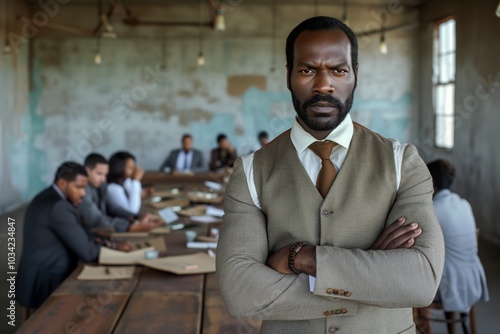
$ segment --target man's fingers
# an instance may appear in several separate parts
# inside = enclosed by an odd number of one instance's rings
[[[400,217],[400,218],[386,228],[371,247],[371,249],[380,249],[381,244],[383,243],[389,234],[393,232],[399,228],[403,225],[405,221],[405,217]]]
[[[400,227],[396,230],[390,233],[381,244],[380,249],[388,249],[389,245],[395,241],[400,240],[399,238],[407,233],[412,231],[418,228],[418,224],[416,223],[412,223]]]
[[[422,231],[419,227],[417,229],[409,231],[393,240],[387,245],[386,249],[408,248],[410,248],[414,243],[415,238],[416,238],[421,235]]]

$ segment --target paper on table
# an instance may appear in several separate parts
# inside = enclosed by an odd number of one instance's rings
[[[158,211],[158,213],[163,220],[164,221],[169,224],[174,222],[178,220],[179,219],[178,215],[170,208],[168,207]]]
[[[204,253],[196,253],[191,255],[175,256],[165,257],[152,260],[142,260],[138,262],[145,266],[155,269],[174,273],[179,275],[209,273],[215,272],[215,258],[212,257]]]
[[[206,210],[206,205],[194,205],[196,206],[189,207],[185,209],[181,210],[177,212],[178,215],[187,216],[196,216],[205,214]]]
[[[149,203],[149,205],[157,209],[162,209],[168,207],[174,207],[176,206],[185,207],[190,205],[190,201],[188,199],[176,198],[174,199],[160,202],[156,203]]]
[[[167,250],[164,237],[159,236],[161,237],[152,237],[148,239],[144,239],[137,241],[129,241],[129,242],[132,246],[132,250],[145,249],[143,248],[153,247],[157,250],[161,252],[165,251]]]
[[[209,188],[216,190],[222,190],[223,188],[224,187],[220,184],[212,181],[205,181],[204,184],[206,186]]]
[[[132,278],[134,274],[135,266],[117,267],[93,266],[85,265],[81,272],[77,277],[78,280],[117,280],[128,279]]]
[[[201,215],[203,216],[191,216],[190,219],[192,222],[201,223],[220,223],[222,220],[219,218],[218,218],[211,216],[205,215]]]
[[[187,246],[187,248],[206,249],[212,248],[215,249],[217,248],[217,242],[203,242],[191,241],[193,242],[188,242],[186,246]]]
[[[222,218],[224,215],[224,210],[219,208],[214,207],[209,205],[209,206],[206,207],[206,215]]]
[[[99,264],[134,264],[140,261],[145,259],[145,253],[148,251],[154,250],[154,247],[150,247],[128,252],[124,252],[107,248],[108,247],[101,247],[99,255],[99,261],[98,259]]]

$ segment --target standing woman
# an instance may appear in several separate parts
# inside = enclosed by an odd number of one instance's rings
[[[136,165],[135,158],[133,155],[125,151],[121,151],[112,155],[109,161],[109,172],[107,177],[108,183],[108,197],[111,202],[135,214],[139,212],[141,205],[141,196],[142,188],[140,180],[141,180],[144,174],[144,170],[140,167]]]

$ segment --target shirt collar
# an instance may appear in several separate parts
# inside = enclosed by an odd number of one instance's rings
[[[52,184],[52,186],[60,196],[62,199],[66,200],[66,197],[56,184]]]
[[[336,142],[339,145],[347,149],[349,148],[350,142],[353,136],[353,124],[349,113],[345,118],[338,127],[331,131],[329,135],[322,141],[326,141],[327,140]],[[318,140],[302,128],[296,117],[292,126],[291,133],[291,140],[297,151],[300,154],[314,142]]]

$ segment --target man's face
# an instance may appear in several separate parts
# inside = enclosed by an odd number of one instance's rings
[[[226,138],[219,140],[219,148],[222,149],[229,149],[230,145],[228,139]]]
[[[61,178],[58,182],[59,187],[63,192],[66,197],[74,206],[78,206],[81,202],[86,193],[86,189],[88,182],[88,177],[81,175],[77,175],[74,181],[67,181]]]
[[[304,31],[297,37],[294,46],[294,63],[287,66],[289,77],[288,87],[292,94],[293,103],[299,119],[299,123],[307,130],[322,132],[333,130],[343,121],[352,107],[353,95],[355,88],[357,67],[353,68],[351,58],[351,47],[349,39],[341,29],[334,30]]]
[[[107,174],[108,174],[109,168],[108,164],[103,164],[97,163],[93,169],[88,168],[90,167],[85,167],[88,175],[88,180],[94,187],[98,188],[105,182]]]
[[[192,138],[188,137],[186,137],[185,139],[184,137],[182,144],[183,150],[187,151],[186,152],[191,150],[193,146],[193,143]]]

